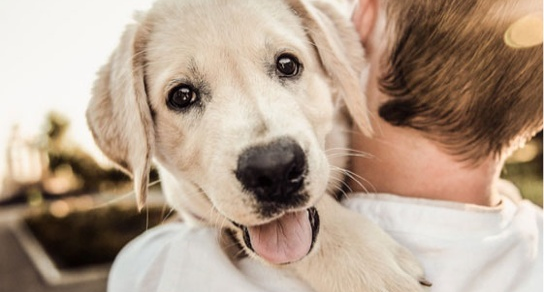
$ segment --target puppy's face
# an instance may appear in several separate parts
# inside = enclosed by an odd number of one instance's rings
[[[214,212],[241,226],[259,225],[276,219],[287,213],[309,209],[325,191],[329,172],[329,167],[324,151],[324,140],[331,127],[332,113],[331,93],[317,54],[296,15],[280,1],[244,1],[242,6],[231,2],[222,5],[215,1],[191,1],[195,3],[168,3],[154,8],[148,16],[150,33],[145,50],[145,80],[154,121],[155,139],[155,157],[172,179],[187,182],[199,189],[198,194],[167,194],[175,208],[184,209],[188,201],[204,196],[209,203],[208,209],[196,215],[206,216]]]
[[[329,176],[329,165],[324,152],[325,136],[331,131],[333,115],[332,95],[351,96],[344,100],[351,113],[364,121],[366,109],[358,74],[366,70],[362,50],[355,32],[348,19],[338,10],[324,3],[302,0],[158,0],[151,10],[141,15],[138,22],[127,27],[119,45],[108,63],[100,71],[87,112],[89,126],[98,145],[109,158],[133,177],[138,206],[142,207],[145,202],[151,156],[159,162],[163,189],[170,204],[186,218],[218,225],[230,227],[249,251],[272,263],[284,263],[301,259],[311,250],[317,234],[319,219],[313,206],[325,192]],[[358,122],[364,128],[369,125],[364,122]]]

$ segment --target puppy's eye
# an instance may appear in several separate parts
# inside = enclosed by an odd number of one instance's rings
[[[167,104],[170,109],[177,110],[181,110],[187,108],[199,99],[198,94],[195,89],[188,85],[183,84],[174,88],[169,92],[168,97]]]
[[[298,75],[300,70],[300,64],[298,60],[295,56],[285,53],[287,54],[282,54],[277,58],[276,63],[276,67],[281,77],[292,77]]]

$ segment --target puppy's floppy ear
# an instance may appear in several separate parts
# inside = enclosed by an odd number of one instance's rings
[[[285,0],[300,18],[321,59],[322,65],[332,80],[334,87],[338,89],[350,113],[360,129],[367,135],[372,135],[372,130],[370,124],[365,92],[369,66],[364,57],[364,51],[358,35],[347,14],[343,15],[338,7],[319,1],[297,0]]]
[[[143,26],[139,24],[134,24],[127,27],[119,45],[107,64],[99,71],[97,80],[94,85],[93,94],[87,109],[87,121],[96,143],[102,151],[124,171],[130,175],[133,179],[138,208],[142,208],[146,199],[152,150],[154,139],[152,121],[150,110],[148,105],[144,80],[144,58],[145,38],[147,34]]]

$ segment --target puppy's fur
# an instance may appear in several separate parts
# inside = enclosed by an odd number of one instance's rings
[[[168,201],[188,223],[214,225],[231,230],[247,253],[264,262],[269,262],[253,250],[247,238],[247,227],[260,226],[315,207],[320,223],[312,228],[312,248],[308,255],[283,265],[297,274],[317,291],[422,291],[423,271],[412,255],[363,217],[343,208],[331,196],[323,196],[342,178],[332,176],[330,162],[341,167],[346,161],[329,161],[325,149],[347,148],[347,140],[336,127],[346,125],[339,105],[345,95],[355,96],[346,107],[355,115],[366,118],[366,110],[358,77],[366,71],[362,49],[348,20],[334,4],[301,0],[159,0],[150,11],[139,16],[137,23],[129,26],[108,64],[101,70],[87,114],[89,125],[98,145],[106,155],[133,177],[139,206],[144,205],[151,159],[155,159],[159,167],[164,191]],[[288,161],[287,170],[294,173],[278,186],[274,196],[270,196],[270,177],[255,177],[253,167],[293,155],[297,162]],[[279,63],[288,60],[298,65],[295,74],[286,74],[279,69]],[[359,118],[361,129],[371,133],[364,118]]]

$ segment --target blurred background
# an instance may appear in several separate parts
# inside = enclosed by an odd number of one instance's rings
[[[0,5],[0,33],[2,40],[0,47],[0,145],[0,292],[49,291],[105,291],[105,271],[120,248],[132,238],[152,226],[161,223],[170,213],[161,200],[160,192],[155,188],[151,193],[151,203],[141,214],[136,211],[128,177],[114,169],[97,149],[87,128],[84,115],[97,70],[105,63],[117,44],[125,26],[132,21],[134,11],[148,9],[152,0],[106,0],[84,1],[60,0],[1,0]]]
[[[83,267],[110,263],[121,247],[135,236],[149,228],[166,220],[171,213],[162,200],[159,184],[152,186],[151,205],[141,213],[136,212],[130,181],[126,175],[114,169],[96,147],[85,123],[84,114],[96,72],[105,62],[116,45],[125,25],[131,21],[133,11],[150,7],[151,0],[82,1],[64,0],[1,0],[0,5],[0,34],[2,38],[0,49],[0,99],[3,105],[0,109],[0,242],[8,233],[1,225],[9,220],[1,220],[3,214],[19,214],[15,218],[24,223],[24,227],[17,223],[18,228],[26,228],[53,260],[55,267],[61,270],[79,269]],[[542,137],[542,133],[510,158],[502,175],[519,187],[525,197],[542,206],[542,178],[543,174]],[[18,282],[22,271],[32,268],[20,266],[20,270],[13,269],[15,258],[3,259],[17,254],[5,243],[0,249],[0,292],[9,291],[17,286],[23,291]],[[50,288],[38,277],[40,288],[28,288],[28,291],[65,291],[60,288]],[[151,182],[159,181],[157,174],[153,170]],[[101,291],[104,283],[97,286],[88,291]]]

